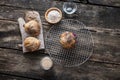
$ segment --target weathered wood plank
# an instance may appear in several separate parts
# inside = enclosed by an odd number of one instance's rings
[[[120,7],[120,0],[88,0],[89,3],[102,5],[113,6],[115,6]]]
[[[20,49],[18,48],[20,47],[17,45],[22,43],[21,39],[22,41],[21,37],[20,32],[18,25],[18,23],[9,21],[0,21],[0,36],[1,40],[0,43],[1,43],[0,47],[4,47],[16,49]]]
[[[19,77],[8,75],[0,74],[0,80],[32,80],[34,79],[30,79]]]
[[[73,2],[82,3],[88,3],[88,1],[86,0],[72,0]],[[54,0],[57,1],[62,1],[66,2],[70,0]]]
[[[119,8],[107,7],[99,6],[87,5],[79,4],[78,2],[78,9],[76,13],[76,14],[73,15],[72,19],[76,19],[81,21],[88,26],[93,27],[98,27],[109,28],[116,29],[114,28],[119,28],[120,24],[120,10]],[[23,12],[24,14],[25,9],[17,8],[17,9],[13,7],[9,7],[1,6],[0,13],[0,19],[6,19],[13,20],[17,21],[18,17],[20,17],[24,15]],[[57,2],[53,4],[57,7],[59,7],[62,11],[62,6],[63,2]],[[44,19],[44,14],[46,10],[44,10],[38,9],[38,10],[40,14],[43,18],[42,20],[46,21]],[[65,14],[63,12],[63,16],[66,18],[67,18]],[[34,10],[32,9],[31,9],[29,10]]]
[[[120,10],[116,8],[107,7],[109,8],[107,8],[94,6],[88,5],[79,5],[80,9],[78,9],[78,11],[73,19],[77,19],[85,23],[90,30],[91,31],[93,32],[93,36],[95,40],[95,46],[93,59],[95,60],[106,61],[110,62],[111,61],[119,64],[120,60],[119,57],[120,53],[119,48],[120,38],[119,36],[120,32],[119,28],[120,24],[119,16]],[[23,16],[24,16],[24,12],[27,10],[21,9],[23,10],[16,8],[18,9],[11,7],[6,7],[2,6],[0,10],[1,17],[0,18],[4,20],[0,21],[0,33],[1,31],[0,37],[3,39],[0,42],[1,43],[0,47],[4,47],[8,48],[19,49],[18,43],[19,45],[21,42],[21,38],[17,22],[11,22],[13,21],[17,21],[17,18]],[[44,32],[46,32],[48,28],[48,26],[44,26],[47,25],[49,25],[45,22],[44,15],[44,11],[40,11],[40,12],[42,16],[42,22],[46,25],[43,25],[44,28]],[[13,20],[11,21],[6,21],[6,19],[9,20]],[[108,56],[109,54],[109,57],[105,57]],[[108,13],[110,12],[111,14]]]
[[[94,49],[94,53],[88,62],[76,68],[63,68],[58,65],[55,65],[52,71],[46,71],[42,70],[39,63],[42,57],[46,55],[42,54],[42,56],[38,51],[34,54],[28,54],[22,55],[22,51],[6,49],[0,49],[0,72],[24,76],[38,79],[42,77],[48,80],[82,80],[80,79],[89,80],[119,80],[120,78],[119,73],[120,75],[120,44],[120,26],[120,10],[119,8],[107,7],[88,5],[78,4],[78,10],[74,16],[73,14],[73,19],[76,19],[82,21],[85,25],[86,23],[88,29],[92,32],[95,43]],[[22,50],[17,46],[21,42],[21,38],[19,30],[17,21],[18,17],[24,16],[24,12],[26,9],[29,10],[38,10],[39,12],[42,16],[43,26],[45,31],[49,28],[48,24],[45,22],[44,15],[45,10],[51,6],[55,6],[60,8],[61,10],[63,2],[59,2],[55,1],[55,2],[50,1],[46,2],[46,0],[36,0],[38,1],[30,0],[19,0],[21,1],[15,0],[1,0],[0,3],[0,31],[0,38],[2,39],[0,42],[0,47],[4,47],[9,48]],[[65,14],[63,13],[64,14],[64,18],[67,18]],[[106,62],[101,64],[100,62]],[[106,64],[108,63],[114,63],[112,64]],[[4,6],[6,5],[10,7],[8,7]]]
[[[92,56],[91,59],[97,61],[112,62],[119,64],[120,64],[120,29],[115,29],[117,30],[113,29],[101,28],[91,27],[87,27],[89,31],[91,31],[93,36],[94,42],[94,51]],[[18,24],[19,23],[8,21],[0,21],[1,25],[0,23],[0,36],[1,38],[0,43],[0,47],[10,48],[15,49],[22,50],[18,45],[22,43],[22,39],[21,38],[19,29]],[[45,32],[43,33],[46,34]],[[43,29],[45,30],[45,28]],[[47,32],[47,29],[46,30]]]
[[[19,0],[19,1],[18,0],[11,0],[11,1],[8,1],[8,0],[2,0],[0,1],[0,5],[13,6],[19,8],[20,7],[20,8],[26,8],[26,9],[36,9],[36,10],[39,10],[40,9],[40,10],[44,10],[50,7],[50,6],[52,6],[52,4],[49,4],[52,3],[54,0],[49,1],[49,0],[36,0],[35,2],[34,0]],[[53,5],[54,5],[54,4]]]
[[[9,1],[5,0],[1,0],[1,1],[0,5],[9,6],[19,7],[23,8],[32,9],[40,9],[44,10],[50,7],[51,6],[55,6],[56,1],[57,2],[59,3],[60,1],[65,1],[66,2],[70,0],[39,0],[41,1],[37,0],[38,1],[30,0],[24,0],[26,1],[22,0],[21,1],[13,0]],[[72,0],[75,2],[80,3],[78,2],[83,3],[87,3],[87,0]],[[17,3],[13,5],[12,6],[13,3]],[[27,4],[29,5],[25,5],[25,3]],[[41,6],[42,6],[42,7],[41,8]],[[59,2],[58,2],[58,1],[59,1]]]
[[[120,19],[119,21],[120,15],[120,9],[119,8],[107,7],[98,6],[86,5],[78,5],[79,8],[77,12],[75,17],[72,17],[81,21],[88,26],[93,27],[108,28],[110,28],[115,29],[120,28],[119,25],[120,27]]]
[[[21,51],[6,49],[0,49],[0,72],[12,74],[20,76],[19,75],[26,77],[30,76],[29,77],[37,79],[42,78],[44,78],[46,80],[119,80],[120,78],[119,73],[120,75],[120,65],[108,64],[94,62],[88,61],[82,65],[78,67],[72,68],[64,68],[56,64],[55,63],[53,69],[49,71],[45,71],[41,69],[40,62],[41,58],[42,58],[47,55],[38,53],[34,54],[29,54],[23,55]]]
[[[25,15],[25,11],[32,10],[34,9],[32,9],[18,8],[14,7],[4,6],[0,6],[0,19],[4,19],[2,20],[6,19],[7,20],[16,21],[17,23],[17,19],[20,17],[24,17]],[[43,12],[40,8],[41,11],[38,12],[43,15],[44,15],[44,10]]]

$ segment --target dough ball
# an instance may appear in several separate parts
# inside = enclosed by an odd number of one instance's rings
[[[39,23],[35,20],[30,20],[32,21],[27,22],[24,26],[26,32],[32,36],[38,36],[40,33],[40,27]]]
[[[68,49],[74,47],[74,46],[76,42],[76,37],[74,33],[66,31],[67,32],[62,33],[60,36],[60,42],[63,47],[63,48],[67,48]]]
[[[39,49],[40,45],[40,40],[36,39],[38,38],[31,37],[27,37],[24,41],[24,47],[29,51],[35,51]]]

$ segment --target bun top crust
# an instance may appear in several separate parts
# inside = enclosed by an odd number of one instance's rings
[[[76,36],[71,32],[65,31],[67,32],[62,33],[60,36],[60,42],[64,48],[72,48],[76,42]]]
[[[40,27],[39,23],[35,20],[30,20],[32,21],[27,22],[24,26],[26,32],[32,36],[36,37],[37,36],[40,34]]]
[[[36,39],[38,38],[31,37],[27,37],[24,41],[24,45],[27,50],[30,51],[34,51],[39,49],[40,45],[40,40]]]

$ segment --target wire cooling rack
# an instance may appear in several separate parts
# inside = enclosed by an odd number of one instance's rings
[[[93,48],[93,41],[91,33],[87,28],[86,30],[86,26],[83,23],[76,20],[68,19],[64,19],[66,20],[63,20],[59,23],[52,26],[52,27],[48,32],[45,40],[46,50],[54,62],[55,62],[65,67],[71,67],[78,66],[82,64],[87,61],[92,54]],[[74,48],[68,49],[64,49],[61,45],[59,41],[61,39],[59,38],[62,33],[66,31],[68,31],[72,32],[77,35],[77,43],[76,43]]]

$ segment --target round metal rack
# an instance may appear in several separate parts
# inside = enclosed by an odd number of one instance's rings
[[[82,64],[87,61],[92,54],[93,48],[93,41],[91,32],[87,29],[86,30],[86,26],[83,23],[76,20],[68,19],[64,19],[66,20],[63,20],[59,23],[52,26],[52,27],[47,34],[45,41],[46,49],[46,50],[49,54],[53,61],[63,66],[67,67],[71,67],[78,66]],[[77,36],[77,43],[76,43],[74,48],[68,49],[64,49],[61,45],[59,41],[59,35],[66,31],[69,31],[75,33]]]

